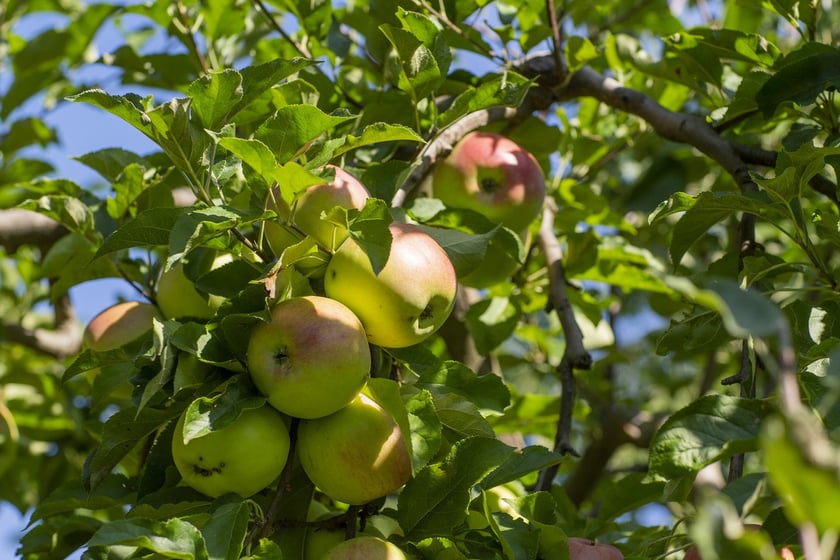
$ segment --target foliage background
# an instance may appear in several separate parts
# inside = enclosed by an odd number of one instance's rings
[[[797,543],[795,524],[807,544],[821,536],[827,549],[838,527],[830,517],[836,491],[820,477],[836,482],[836,450],[827,444],[828,457],[809,456],[801,434],[815,428],[820,443],[836,435],[837,389],[831,359],[837,341],[832,320],[835,307],[836,188],[833,184],[837,136],[834,66],[808,66],[810,60],[838,60],[830,22],[839,16],[831,2],[710,3],[612,2],[598,4],[572,1],[559,5],[565,61],[580,80],[555,91],[561,104],[527,109],[545,117],[549,128],[532,118],[509,132],[535,152],[551,173],[554,200],[560,205],[554,228],[564,243],[564,269],[571,281],[590,289],[570,293],[577,310],[609,327],[604,340],[588,329],[583,337],[596,359],[592,370],[580,376],[574,423],[557,449],[594,450],[606,441],[610,468],[588,469],[604,478],[580,482],[587,470],[565,460],[560,475],[568,494],[586,487],[584,513],[597,503],[599,515],[564,518],[563,528],[609,541],[623,540],[627,554],[646,557],[651,546],[683,546],[685,524],[710,552],[767,557],[759,539],[737,538],[734,545],[716,539],[748,516],[764,521],[776,543]],[[3,197],[7,207],[44,195],[66,194],[67,185],[40,181],[45,176],[67,177],[40,163],[39,151],[56,140],[49,128],[9,108],[42,91],[30,108],[57,103],[85,87],[102,84],[109,93],[155,92],[161,102],[171,95],[156,85],[185,87],[198,73],[189,36],[176,22],[167,28],[171,36],[144,46],[170,57],[156,60],[162,73],[148,75],[124,49],[113,78],[103,80],[100,54],[86,50],[98,13],[70,3],[11,2],[5,8],[4,61],[16,81],[4,84]],[[555,48],[542,1],[513,6],[500,2],[484,10],[482,24],[493,28],[495,7],[505,19],[493,32],[511,50],[495,58],[470,53],[464,66],[475,73],[445,82],[421,73],[393,85],[421,98],[430,93],[459,93],[466,84],[495,83],[478,59],[491,68],[507,55],[514,67],[522,54]],[[559,382],[552,374],[567,350],[524,324],[518,332],[518,343],[528,346],[527,358],[496,348],[491,361],[524,396],[520,408],[548,398],[550,414],[529,416],[519,408],[493,426],[502,432],[518,413],[539,428],[538,441],[550,442],[554,432]],[[50,322],[34,304],[47,298],[38,253],[17,252],[14,273],[5,268],[5,311],[40,326]],[[746,477],[737,477],[721,497],[700,499],[691,491],[698,469],[721,458],[730,466],[741,451],[748,451]],[[793,393],[782,391],[781,419],[766,422],[763,441],[755,428],[739,440],[740,430],[776,411],[777,381],[798,373],[800,391],[821,420],[825,435],[783,402]],[[668,526],[645,529],[610,497],[626,500],[631,488],[645,489],[630,506],[667,501],[678,519],[689,519],[672,537]],[[643,427],[678,410],[647,458],[650,433],[637,448],[611,439],[607,411]],[[29,10],[77,13],[65,33],[41,29],[27,51],[15,19]],[[207,14],[215,26],[219,68],[233,49],[224,31],[224,3],[210,3]],[[35,454],[21,469],[57,464],[72,479],[88,440],[74,458],[72,446],[59,448],[63,464]],[[782,479],[814,464],[814,476],[791,488],[770,476],[774,489],[767,488],[764,453],[771,453]],[[8,364],[20,363],[26,372],[55,369],[50,359],[4,345]],[[698,121],[688,119],[687,131],[676,128],[678,113],[708,115],[729,144],[714,144]],[[544,282],[530,284],[520,276],[518,285],[530,298],[546,287],[539,257],[528,272]],[[492,342],[510,331],[504,320],[471,333]],[[648,97],[616,97],[607,74]],[[631,473],[642,466],[661,476],[655,485],[641,486]],[[659,328],[652,336],[626,336],[646,317]],[[740,372],[755,380],[743,389],[718,383]],[[474,37],[451,32],[445,39],[470,52]],[[261,57],[299,55],[277,41]],[[673,447],[687,433],[700,437],[694,450]],[[39,209],[67,224],[66,205]],[[23,507],[44,497],[2,496]],[[498,301],[517,301],[506,287],[492,292]],[[717,433],[704,433],[701,419],[715,417]],[[375,4],[394,26],[395,6]],[[737,211],[752,211],[762,219],[752,227]],[[738,251],[753,227],[758,245]],[[328,55],[314,39],[307,44],[315,55]],[[735,160],[752,165],[754,176],[746,176]],[[60,429],[42,440],[66,442]],[[160,25],[172,20],[161,7],[156,13]],[[731,33],[712,33],[706,23],[731,29]],[[785,350],[796,348],[796,364],[785,360]],[[23,487],[44,486],[44,493],[56,483],[43,480]],[[353,57],[350,66],[365,68],[369,61]],[[127,35],[140,44],[147,38],[135,30]],[[496,92],[487,104],[497,106],[505,99]],[[448,3],[470,13],[471,2]],[[757,289],[748,296],[736,290],[748,284]],[[32,423],[33,409],[15,411]],[[767,81],[773,73],[787,79],[780,84]],[[49,427],[30,423],[30,435]],[[421,3],[405,3],[410,10],[429,8]],[[517,65],[524,75],[541,69]],[[668,111],[651,111],[650,99]],[[561,334],[556,321],[548,333]],[[800,458],[791,442],[805,449]],[[484,110],[481,99],[469,108]],[[684,28],[701,24],[691,35]]]

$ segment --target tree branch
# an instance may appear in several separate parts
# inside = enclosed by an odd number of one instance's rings
[[[554,444],[554,451],[563,454],[576,454],[571,442],[572,415],[576,396],[576,384],[573,369],[587,369],[591,368],[592,358],[583,345],[583,335],[574,315],[573,308],[568,298],[565,271],[562,261],[562,249],[554,231],[554,221],[555,211],[549,199],[544,209],[539,235],[539,240],[547,263],[549,278],[549,303],[557,314],[562,327],[565,340],[565,349],[558,370],[562,386],[561,404]],[[556,465],[540,472],[536,490],[549,490],[557,471]]]
[[[4,247],[8,253],[14,253],[21,245],[33,245],[45,252],[50,246],[67,233],[66,228],[55,220],[34,211],[13,208],[0,210],[0,246]]]
[[[0,339],[20,344],[42,353],[59,358],[63,358],[78,353],[82,343],[82,329],[79,324],[69,296],[65,294],[55,303],[55,321],[53,329],[39,328],[30,329],[18,324],[3,324]]]

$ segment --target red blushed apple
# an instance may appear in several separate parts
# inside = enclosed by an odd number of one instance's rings
[[[132,301],[118,303],[107,308],[94,317],[86,326],[83,336],[84,345],[94,351],[103,352],[119,348],[133,341],[150,331],[152,327],[153,319],[157,314],[156,306],[147,303]]]
[[[570,560],[623,560],[624,556],[616,547],[610,545],[597,543],[589,539],[574,537],[568,538],[569,556]]]
[[[346,240],[336,252],[328,265],[324,280],[326,295],[347,305],[361,320],[370,342],[383,347],[398,348],[414,345],[431,336],[442,324],[452,311],[457,285],[455,270],[446,253],[433,238],[414,225],[395,222],[388,227],[393,237],[387,262],[379,273],[375,274],[368,256],[352,238]]]
[[[292,214],[292,219],[294,223],[300,230],[309,235],[321,246],[333,252],[347,238],[348,234],[346,229],[329,221],[322,219],[322,215],[337,206],[349,209],[360,209],[364,207],[366,201],[370,196],[368,191],[362,183],[351,174],[339,167],[329,166],[335,170],[335,177],[333,182],[311,186],[298,195],[293,203]]]
[[[432,186],[433,195],[449,207],[469,209],[478,212],[492,221],[506,226],[516,231],[524,230],[540,213],[546,193],[545,179],[541,168],[533,155],[508,138],[490,132],[471,132],[457,143],[450,155],[436,166],[433,173]]]
[[[331,414],[351,402],[364,386],[369,376],[371,361],[367,337],[360,321],[346,306],[335,300],[318,296],[305,296],[282,301],[272,309],[271,322],[259,325],[252,330],[247,353],[247,363],[254,383],[274,408],[288,415],[300,418],[317,418]]]
[[[338,501],[356,505],[363,504],[388,494],[406,483],[411,473],[411,461],[405,437],[391,415],[363,392],[344,408],[327,417],[301,421],[298,428],[297,448],[301,465],[309,478],[323,493]]]

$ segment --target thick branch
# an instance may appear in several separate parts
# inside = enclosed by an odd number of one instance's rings
[[[14,253],[21,245],[32,245],[44,250],[48,248],[56,241],[68,232],[66,228],[59,223],[48,217],[33,211],[21,209],[5,209],[0,211],[0,246],[4,247],[8,253]]]
[[[38,328],[30,329],[18,324],[4,324],[0,333],[0,339],[24,345],[39,352],[59,358],[63,358],[75,354],[80,350],[82,342],[82,330],[78,322],[72,305],[69,296],[64,295],[55,304],[55,329]]]
[[[428,143],[424,147],[417,157],[414,169],[397,191],[392,199],[391,205],[398,208],[404,204],[412,190],[420,184],[438,159],[443,158],[451,152],[455,143],[470,132],[500,120],[508,120],[529,114],[531,109],[529,105],[523,104],[519,108],[501,107],[478,111],[465,116],[443,130]]]

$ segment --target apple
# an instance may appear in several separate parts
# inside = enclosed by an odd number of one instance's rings
[[[329,221],[322,219],[322,215],[337,206],[349,209],[362,209],[370,195],[365,186],[351,174],[339,167],[329,166],[335,170],[335,177],[332,182],[315,185],[309,187],[297,195],[292,205],[292,221],[300,230],[309,235],[321,246],[332,252],[348,237],[347,229]]]
[[[597,543],[589,539],[574,537],[570,537],[567,541],[569,549],[569,560],[623,560],[624,556],[616,547],[610,545]]]
[[[178,319],[191,318],[205,320],[212,318],[225,299],[219,296],[200,293],[189,278],[185,275],[182,262],[178,262],[175,266],[162,273],[158,281],[156,296],[156,302],[162,313],[168,319]],[[212,261],[211,269],[219,268],[233,259],[232,255],[223,252]]]
[[[330,550],[324,558],[324,560],[408,560],[407,557],[397,546],[390,542],[380,538],[372,536],[360,536],[343,542]]]
[[[185,411],[178,419],[172,441],[172,453],[176,468],[187,485],[212,498],[231,492],[247,498],[269,486],[281,473],[288,459],[290,444],[289,432],[282,415],[270,406],[265,405],[258,408],[246,409],[231,424],[185,443],[184,439]]]
[[[134,301],[127,301],[110,306],[95,316],[86,326],[83,336],[83,343],[87,348],[99,352],[104,352],[122,347],[132,342],[148,332],[152,329],[153,319],[157,314],[157,308],[152,304]]]
[[[405,484],[411,473],[411,461],[406,441],[402,432],[390,414],[362,392],[345,407],[331,415],[313,420],[304,420],[299,424],[297,446],[301,464],[308,477],[323,493],[338,501],[355,505],[363,504],[392,492]]]
[[[340,302],[320,296],[301,296],[282,301],[272,309],[270,322],[256,326],[251,333],[247,351],[247,364],[254,383],[275,409],[294,417],[310,419],[329,415],[351,402],[363,388],[368,378],[371,365],[370,351],[364,328],[353,312]]]
[[[449,207],[469,209],[478,212],[492,221],[506,226],[516,231],[524,230],[540,213],[546,193],[545,177],[540,166],[532,154],[511,140],[498,134],[486,132],[473,132],[468,134],[457,143],[449,156],[435,166],[432,177],[432,194]]]
[[[322,560],[331,549],[345,541],[346,532],[345,527],[341,526],[329,527],[311,525],[307,527],[303,550],[303,560]],[[328,512],[311,519],[307,516],[308,521],[324,520],[336,514]]]
[[[393,237],[387,262],[379,274],[375,274],[368,256],[354,239],[348,238],[335,253],[327,267],[324,282],[326,295],[345,304],[360,318],[370,342],[383,347],[398,348],[414,345],[431,336],[449,316],[453,308],[457,284],[455,270],[446,253],[434,239],[416,226],[395,221],[388,227]]]

